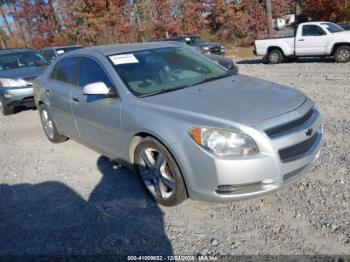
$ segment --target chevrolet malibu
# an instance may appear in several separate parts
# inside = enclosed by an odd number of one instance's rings
[[[73,51],[54,62],[35,82],[34,92],[44,131],[48,139],[55,143],[62,142],[70,138],[79,142],[96,151],[133,169],[141,179],[145,187],[158,203],[168,206],[176,205],[188,198],[200,200],[221,202],[246,199],[274,191],[305,175],[310,169],[317,158],[323,134],[322,120],[319,111],[313,101],[297,90],[243,75],[235,75],[201,55],[186,48],[170,43],[148,43],[92,47]]]

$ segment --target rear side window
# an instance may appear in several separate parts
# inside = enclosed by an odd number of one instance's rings
[[[56,58],[56,57],[53,50],[49,49],[45,50],[42,51],[42,52],[44,56],[47,60],[51,62],[52,60]]]
[[[75,85],[76,81],[75,77],[78,60],[78,58],[66,58],[59,61],[52,72],[51,78],[56,80],[62,82]]]
[[[107,87],[111,87],[113,86],[110,80],[105,72],[101,66],[94,60],[90,58],[85,57],[83,58],[82,58],[80,62],[80,66],[78,78],[78,86],[83,87],[88,84],[99,82],[101,82],[105,83]]]
[[[324,30],[320,27],[316,25],[304,25],[303,28],[302,32],[303,36],[321,36],[326,34]]]

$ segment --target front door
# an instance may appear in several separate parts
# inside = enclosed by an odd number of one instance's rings
[[[115,88],[104,68],[98,61],[93,58],[87,57],[82,57],[79,66],[77,80],[77,87],[72,89],[71,97],[73,114],[77,124],[81,141],[109,155],[117,157],[119,156],[121,142],[121,125],[120,121],[121,101],[117,98],[108,98],[103,96],[87,95],[83,95],[83,87],[88,84],[99,82],[104,82],[106,86],[115,89]]]
[[[306,56],[311,55],[309,56],[326,55],[326,49],[329,37],[328,36],[324,29],[317,25],[303,25],[301,33],[297,35],[296,44],[296,53],[297,55]]]

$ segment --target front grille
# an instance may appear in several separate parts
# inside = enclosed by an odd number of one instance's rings
[[[280,158],[282,162],[288,162],[296,160],[301,158],[311,150],[316,142],[319,140],[320,134],[317,132],[314,136],[307,140],[295,145],[279,150],[279,152]]]
[[[317,118],[319,114],[317,110],[314,107],[303,116],[302,117],[287,123],[271,128],[265,130],[265,133],[271,138],[275,138],[283,135],[290,132],[303,128],[306,124],[311,125],[312,122]]]

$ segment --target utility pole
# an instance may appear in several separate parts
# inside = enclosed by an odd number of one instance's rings
[[[267,21],[268,27],[267,25],[268,32],[268,36],[271,37],[272,37],[274,33],[272,17],[272,11],[271,0],[265,0],[266,10]]]

